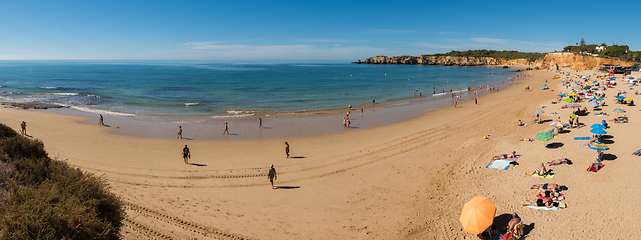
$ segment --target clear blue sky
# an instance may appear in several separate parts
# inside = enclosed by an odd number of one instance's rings
[[[641,49],[641,33],[638,12],[641,5],[638,1],[616,1],[616,6],[605,1],[328,1],[84,1],[0,1],[0,59],[79,59],[152,60],[160,59],[193,60],[356,60],[378,55],[415,55],[447,52],[451,50],[486,49],[549,52],[574,44],[584,38],[587,43],[625,44],[636,50]]]

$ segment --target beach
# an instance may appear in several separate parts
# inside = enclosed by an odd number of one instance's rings
[[[534,124],[532,112],[541,109],[547,111],[541,118],[566,121],[571,109],[559,109],[560,104],[550,104],[563,89],[559,79],[553,80],[554,72],[538,70],[525,72],[528,76],[517,80],[515,87],[502,86],[499,92],[480,96],[476,105],[473,100],[430,111],[412,119],[364,129],[313,136],[229,141],[221,140],[177,140],[173,138],[130,136],[96,124],[96,119],[45,111],[0,108],[0,122],[19,130],[20,121],[27,121],[27,134],[42,141],[50,157],[65,161],[83,171],[104,177],[114,192],[126,202],[127,216],[122,232],[125,239],[452,239],[475,239],[476,235],[463,231],[459,218],[463,205],[475,196],[489,197],[497,208],[496,216],[517,212],[523,220],[527,236],[533,239],[549,238],[576,239],[633,238],[641,232],[634,218],[641,190],[637,186],[641,163],[631,153],[639,149],[639,111],[634,107],[623,107],[631,122],[624,124],[609,123],[608,135],[613,136],[608,153],[614,156],[604,162],[605,167],[597,173],[586,172],[586,168],[594,161],[595,150],[580,147],[574,136],[591,136],[589,126],[617,115],[611,111],[619,106],[612,101],[614,93],[607,89],[606,107],[602,108],[610,117],[590,115],[580,118],[585,125],[557,136],[549,142],[520,142],[524,138],[533,138],[537,133],[551,130],[548,124]],[[535,193],[529,186],[548,182],[568,186],[564,192],[568,208],[555,211],[534,210],[521,205],[525,199],[534,199]],[[541,163],[564,157],[571,159],[575,164],[550,167],[555,173],[554,179],[542,179],[526,175]],[[485,168],[493,156],[513,151],[522,155],[516,166],[504,171]],[[277,171],[276,190],[270,187],[267,172],[272,163]],[[182,163],[181,152],[186,144],[191,152],[190,166]],[[286,158],[284,142],[290,142],[292,158]],[[553,142],[563,143],[561,147],[550,149],[544,146]],[[528,124],[525,128],[516,126],[519,119]],[[550,90],[540,90],[547,79]],[[625,89],[627,85],[619,85],[614,89]],[[548,112],[560,112],[549,117]]]

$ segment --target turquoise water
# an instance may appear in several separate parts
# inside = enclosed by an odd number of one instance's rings
[[[375,98],[377,103],[386,103],[420,96],[431,96],[434,91],[438,92],[469,88],[478,89],[478,85],[496,84],[511,76],[514,70],[498,68],[396,65],[372,65],[329,62],[321,63],[274,63],[264,64],[251,62],[164,61],[0,61],[0,103],[36,103],[64,106],[87,112],[125,116],[169,117],[173,118],[190,117],[220,118],[250,116],[258,114],[323,110],[369,103]]]

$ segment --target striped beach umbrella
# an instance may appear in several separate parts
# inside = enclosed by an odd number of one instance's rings
[[[551,127],[558,128],[564,127],[563,123],[559,122],[554,122],[550,124]]]
[[[609,148],[606,144],[599,142],[592,142],[588,144],[588,146],[590,149],[602,151],[607,150],[609,150]]]

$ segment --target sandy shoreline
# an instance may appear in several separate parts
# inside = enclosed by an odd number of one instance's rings
[[[464,203],[477,195],[490,197],[497,207],[497,216],[515,211],[521,215],[531,238],[593,239],[633,237],[639,235],[639,224],[633,219],[641,190],[634,186],[641,162],[629,153],[638,149],[639,111],[634,107],[625,107],[631,123],[613,125],[607,132],[613,136],[610,153],[616,156],[615,160],[605,162],[606,167],[596,174],[584,171],[593,160],[594,151],[579,147],[573,136],[589,136],[589,126],[604,118],[592,115],[580,119],[586,126],[558,136],[552,142],[564,143],[559,149],[546,149],[543,142],[518,142],[522,138],[532,138],[536,133],[549,130],[550,126],[532,124],[533,112],[543,106],[548,110],[557,111],[566,122],[569,109],[560,110],[550,103],[560,91],[560,81],[550,80],[554,73],[541,70],[534,76],[518,80],[516,87],[503,88],[500,92],[479,97],[479,104],[469,101],[459,104],[459,108],[447,107],[410,120],[356,131],[290,139],[277,138],[260,140],[216,141],[201,140],[187,141],[117,135],[98,125],[81,123],[87,118],[53,113],[0,108],[0,121],[16,129],[24,119],[28,124],[28,134],[43,141],[49,154],[83,170],[104,176],[127,204],[128,217],[123,232],[126,239],[171,238],[228,239],[232,236],[255,239],[474,239],[473,234],[462,231],[458,218]],[[530,184],[551,182],[569,186],[566,192],[568,208],[553,213],[521,207],[523,200],[535,197]],[[575,165],[551,167],[556,174],[555,179],[540,179],[525,175],[537,165],[561,157],[571,158]],[[505,171],[484,168],[492,156],[514,150],[523,155],[518,166]],[[273,163],[279,174],[275,185],[282,187],[272,191],[266,178],[267,169]],[[180,152],[185,143],[192,151],[192,162],[199,165],[183,165]],[[611,100],[614,93],[608,90],[606,112],[616,107]],[[284,141],[290,142],[292,158],[285,158]],[[539,90],[546,78],[553,92]],[[516,127],[518,118],[528,123],[528,127]],[[490,134],[491,140],[483,140],[482,136]],[[592,224],[595,219],[607,225]],[[528,84],[532,91],[523,91]]]

